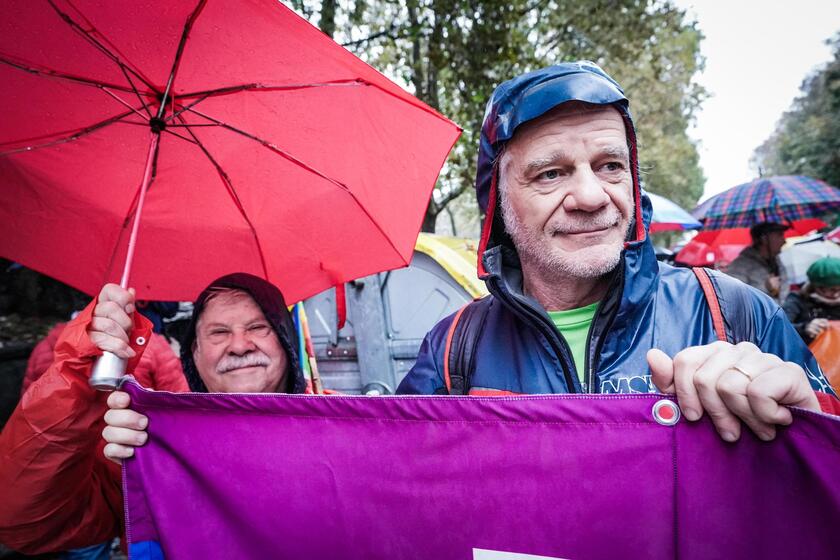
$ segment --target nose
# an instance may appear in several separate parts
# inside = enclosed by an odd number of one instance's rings
[[[256,347],[250,337],[244,329],[234,329],[232,333],[231,340],[228,349],[229,352],[237,355],[243,355],[256,349]]]
[[[588,166],[583,166],[575,170],[575,174],[572,178],[573,182],[572,186],[564,200],[564,206],[567,211],[573,211],[596,212],[608,204],[610,199],[600,180],[592,169]]]

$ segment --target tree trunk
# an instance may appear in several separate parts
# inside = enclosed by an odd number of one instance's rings
[[[335,17],[337,0],[322,0],[321,7],[319,26],[322,32],[332,38],[335,32]]]
[[[425,213],[421,228],[421,232],[431,233],[435,233],[436,229],[437,211],[433,209],[434,203],[435,202],[431,201]]]

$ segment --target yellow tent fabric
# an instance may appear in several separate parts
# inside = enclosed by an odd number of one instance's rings
[[[477,252],[478,244],[476,240],[444,236],[420,232],[415,248],[419,252],[427,255],[437,262],[474,298],[481,297],[488,294],[485,284],[477,276]]]

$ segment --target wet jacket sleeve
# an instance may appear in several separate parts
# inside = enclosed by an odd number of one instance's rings
[[[90,340],[87,331],[93,312],[94,302],[66,327],[56,344],[54,361],[48,369],[26,392],[0,435],[0,486],[3,490],[3,498],[0,502],[0,542],[13,549],[30,554],[62,550],[101,543],[120,534],[122,526],[122,506],[119,466],[104,459],[102,433],[107,394],[90,388],[88,381],[94,360],[101,352]],[[151,328],[135,318],[137,335],[149,337]],[[129,371],[135,367],[144,348],[131,345],[139,355],[128,362]]]
[[[416,362],[397,388],[396,394],[407,394],[430,395],[435,394],[440,388],[444,387],[443,368],[443,359],[447,332],[453,317],[448,317],[437,324],[426,336],[422,342]]]

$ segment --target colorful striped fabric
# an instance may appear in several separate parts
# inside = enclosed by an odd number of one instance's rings
[[[820,180],[804,176],[777,176],[760,178],[751,182],[736,186],[706,201],[692,211],[692,215],[703,222],[703,229],[718,229],[748,227],[764,222],[788,223],[794,220],[815,217],[834,211],[840,210],[840,190]]]
[[[794,422],[768,444],[747,431],[735,445],[722,441],[706,417],[697,422],[684,421],[672,399],[655,394],[470,397],[397,396],[389,397],[171,393],[147,391],[127,382],[133,408],[149,416],[149,441],[123,464],[129,558],[179,559],[508,560],[541,557],[581,560],[634,559],[661,560],[837,558],[840,551],[840,418],[794,409]]]

